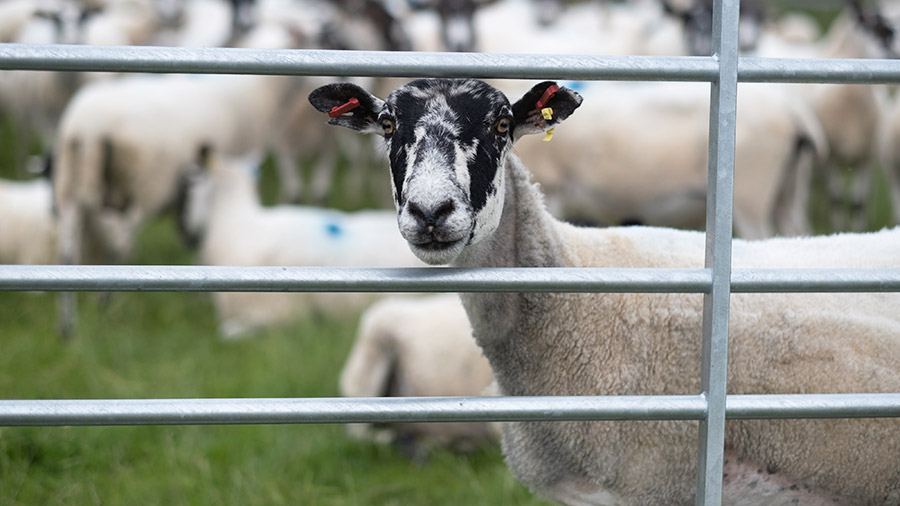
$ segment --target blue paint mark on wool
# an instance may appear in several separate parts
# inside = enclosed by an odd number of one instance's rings
[[[325,229],[328,235],[332,237],[338,237],[343,235],[343,229],[337,223],[330,222],[325,225]]]

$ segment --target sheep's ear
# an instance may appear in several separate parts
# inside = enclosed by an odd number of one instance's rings
[[[581,105],[583,98],[576,92],[568,88],[558,86],[555,82],[545,81],[535,86],[512,106],[515,123],[514,137],[517,140],[524,135],[547,132],[566,119]]]
[[[371,133],[384,134],[383,129],[376,119],[384,106],[384,101],[376,97],[357,85],[345,82],[326,85],[313,90],[309,96],[310,103],[318,110],[330,116],[329,124],[342,126],[365,133]]]

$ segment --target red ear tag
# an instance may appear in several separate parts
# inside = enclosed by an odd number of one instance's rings
[[[328,113],[329,117],[334,118],[342,115],[360,106],[358,99],[354,98],[350,98],[348,102],[342,105],[333,107]]]
[[[559,90],[559,86],[555,84],[551,84],[544,92],[543,94],[536,104],[536,109],[540,110],[545,108],[547,103],[555,94]]]

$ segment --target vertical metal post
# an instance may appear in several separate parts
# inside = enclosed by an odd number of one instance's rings
[[[712,51],[719,64],[718,78],[711,83],[709,145],[709,171],[707,202],[705,267],[712,270],[712,291],[704,296],[702,368],[702,392],[707,401],[707,417],[700,422],[698,457],[698,483],[696,505],[721,505],[725,420],[725,407],[731,264],[735,137],[737,98],[738,35],[739,0],[715,0],[713,12]]]

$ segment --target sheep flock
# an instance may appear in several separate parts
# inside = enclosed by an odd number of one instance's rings
[[[709,83],[590,81],[533,82],[257,75],[202,75],[0,70],[0,176],[0,264],[133,264],[141,233],[150,222],[171,222],[199,265],[450,267],[703,267],[710,101]],[[662,395],[698,392],[702,297],[682,294],[507,294],[211,293],[220,338],[244,338],[306,318],[351,319],[359,324],[353,347],[336,382],[347,397],[522,395]],[[688,56],[710,55],[712,0],[0,0],[0,44],[216,47],[291,50],[465,51],[491,53]],[[898,268],[900,262],[900,162],[900,95],[889,85],[741,83],[738,89],[735,158],[733,266],[743,268]],[[690,504],[695,493],[696,427],[667,422],[348,424],[348,436],[398,445],[420,464],[435,445],[463,452],[500,443],[513,474],[537,494],[564,505]],[[900,392],[900,298],[893,294],[733,294],[728,393],[812,393]],[[894,420],[729,422],[726,437],[725,504],[827,504],[900,505],[900,425]],[[839,0],[796,8],[793,2],[742,0],[739,43],[742,55],[779,58],[900,58],[900,1]],[[55,313],[60,337],[78,340],[77,293],[59,293]],[[750,491],[744,476],[763,468],[767,485]],[[856,430],[871,437],[864,446],[850,435]],[[264,188],[263,170],[276,182]]]

